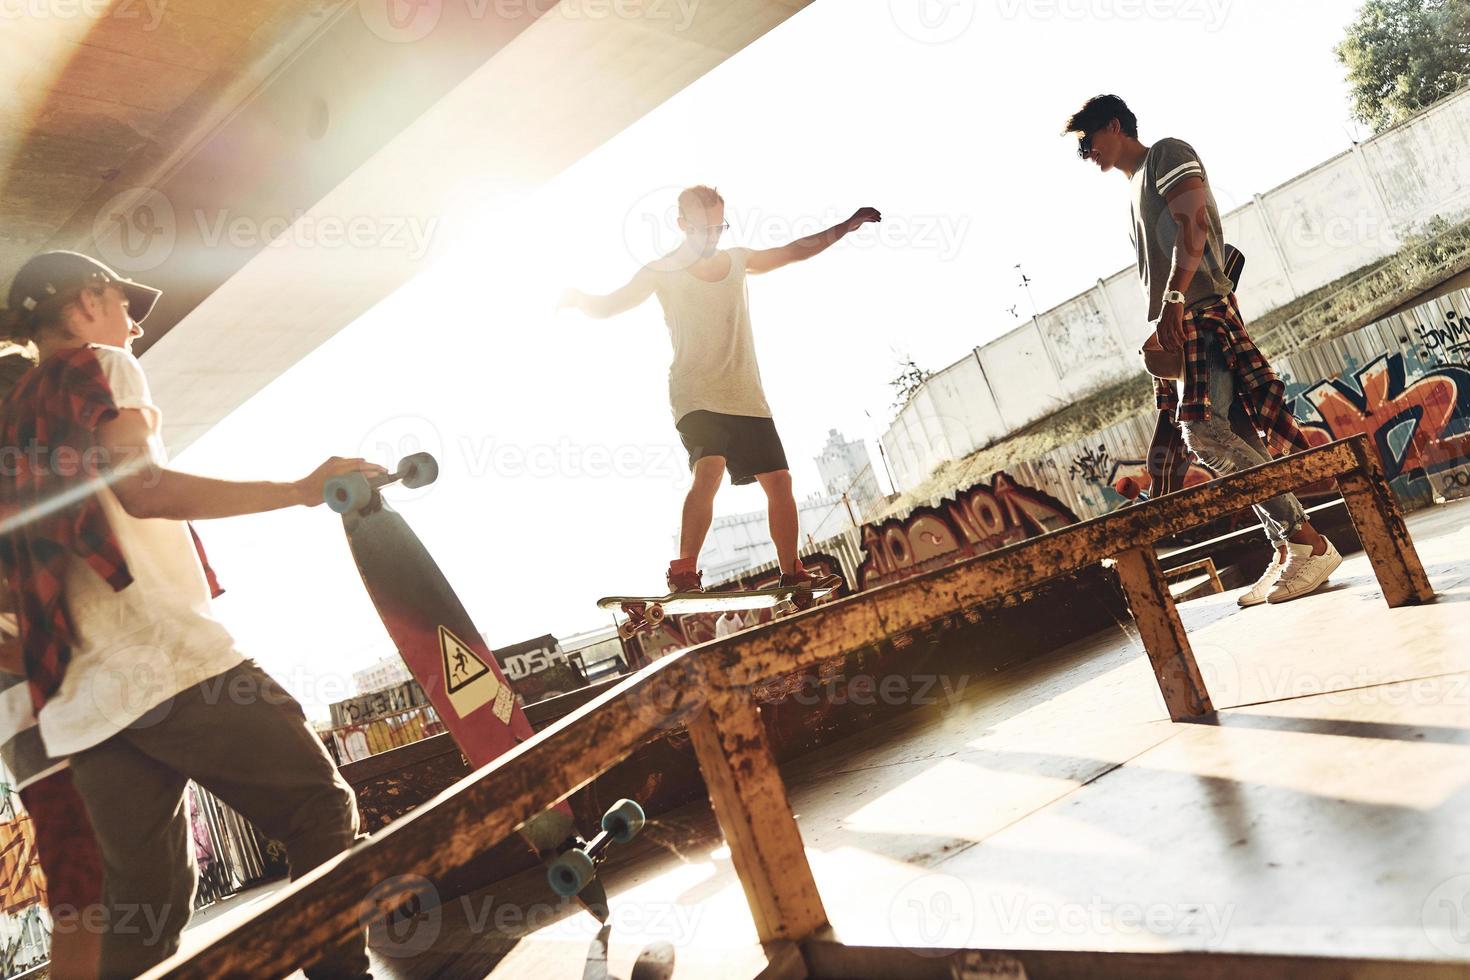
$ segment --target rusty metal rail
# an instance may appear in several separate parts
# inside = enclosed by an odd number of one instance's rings
[[[1152,546],[1161,538],[1239,510],[1257,501],[1328,478],[1336,478],[1389,606],[1432,600],[1432,590],[1392,497],[1374,448],[1359,435],[1069,527],[667,657],[651,665],[356,847],[300,879],[214,945],[163,964],[149,976],[207,977],[284,975],[309,961],[314,950],[395,909],[407,896],[381,887],[385,881],[407,875],[437,876],[461,868],[545,807],[586,785],[646,740],[675,727],[687,727],[761,940],[789,964],[794,944],[823,933],[827,919],[759,712],[750,695],[753,686],[1018,591],[1106,559],[1115,564],[1171,717],[1177,721],[1211,712],[1210,699]]]

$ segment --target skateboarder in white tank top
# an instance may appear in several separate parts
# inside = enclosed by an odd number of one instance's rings
[[[770,532],[777,551],[782,585],[805,585],[816,581],[796,559],[800,523],[785,454],[761,385],[750,322],[745,276],[768,272],[818,254],[865,223],[882,220],[876,208],[861,208],[845,221],[819,233],[771,249],[718,248],[726,228],[724,199],[710,186],[694,186],[679,194],[679,226],[685,237],[678,249],[642,267],[625,286],[605,296],[568,290],[560,303],[602,320],[633,309],[652,295],[657,295],[669,329],[674,355],[669,378],[670,398],[676,425],[688,453],[694,481],[683,506],[679,556],[670,563],[667,579],[671,592],[700,591],[703,580],[696,563],[712,520],[714,499],[727,470],[734,485],[759,482],[768,499]]]

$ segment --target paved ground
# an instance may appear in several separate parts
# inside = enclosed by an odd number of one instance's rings
[[[1215,724],[1171,724],[1131,623],[1004,672],[969,678],[962,691],[935,689],[932,704],[787,766],[785,777],[836,936],[860,944],[1144,950],[1189,949],[1443,959],[1470,958],[1470,557],[1470,501],[1414,515],[1409,526],[1440,599],[1423,607],[1386,608],[1364,555],[1347,560],[1326,591],[1297,603],[1239,611],[1233,591],[1180,607],[1220,716]],[[613,900],[612,930],[601,939],[590,915],[536,904],[545,895],[531,874],[522,876],[376,937],[378,973],[385,976],[630,977],[634,956],[655,943],[672,943],[679,961],[674,976],[752,977],[764,965],[741,891],[708,808],[700,804],[660,820],[605,874]]]

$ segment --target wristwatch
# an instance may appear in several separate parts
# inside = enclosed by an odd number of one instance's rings
[[[1184,293],[1177,290],[1168,290],[1163,296],[1163,303],[1174,303],[1183,304],[1187,301]]]

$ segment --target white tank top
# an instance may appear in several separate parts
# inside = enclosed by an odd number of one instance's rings
[[[655,290],[664,314],[674,350],[669,376],[670,401],[676,422],[692,411],[703,410],[738,416],[770,418],[771,414],[760,379],[749,312],[745,271],[750,249],[738,248],[725,251],[730,260],[729,272],[721,282],[707,282],[696,277],[686,269],[660,269],[657,263],[650,266],[655,275]]]

